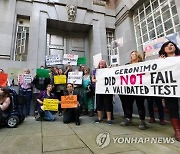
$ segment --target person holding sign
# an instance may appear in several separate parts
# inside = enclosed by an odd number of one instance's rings
[[[79,121],[80,111],[79,97],[78,95],[75,91],[74,93],[74,85],[72,83],[68,83],[66,86],[66,92],[64,94],[66,99],[64,100],[63,98],[64,96],[61,97],[61,107],[62,109],[64,104],[65,106],[65,102],[67,106],[68,104],[68,108],[64,108],[63,118],[63,122],[66,123],[66,124],[72,122],[70,121],[75,121],[76,125],[80,125],[80,119]],[[75,98],[78,100],[74,100],[74,98]],[[71,96],[69,97],[66,96]],[[72,95],[73,97],[71,97]],[[76,97],[74,97],[75,95]]]
[[[39,117],[35,119],[38,120],[39,120],[43,118],[45,120],[50,121],[54,121],[55,119],[55,118],[51,112],[47,110],[45,111],[44,112],[43,103],[45,98],[50,99],[54,99],[55,97],[56,96],[52,93],[53,85],[49,84],[48,84],[46,88],[47,89],[43,91],[38,95],[37,100],[38,104],[39,103],[38,107]]]
[[[25,115],[28,116],[29,116],[30,112],[30,107],[32,96],[32,79],[30,74],[30,70],[26,68],[25,70],[24,68],[24,73],[25,74],[21,75],[21,79],[19,79],[20,92],[19,90],[20,95],[24,95],[26,98],[26,102],[21,102],[20,105],[20,111],[23,115],[24,106],[26,105],[26,111]]]
[[[102,111],[105,109],[107,117],[107,123],[108,125],[112,125],[113,124],[111,120],[112,116],[111,116],[112,114],[111,113],[113,110],[113,103],[112,105],[113,95],[111,94],[96,94],[96,106],[98,115],[98,119],[94,121],[96,122],[94,123],[98,123],[102,122]],[[98,69],[108,68],[107,67],[107,65],[105,60],[101,60],[98,65]],[[96,80],[94,76],[93,77],[92,81],[95,82],[96,82]]]
[[[175,139],[178,141],[180,141],[180,122],[179,111],[178,98],[172,97],[165,97],[165,102],[167,107],[169,111],[170,116],[170,120],[175,132]],[[174,43],[170,41],[166,42],[162,45],[162,46],[159,52],[159,57],[162,58],[178,56],[180,55],[180,50],[175,43]]]
[[[140,123],[138,128],[142,130],[146,129],[145,116],[145,111],[144,102],[145,98],[142,96],[127,95],[124,95],[120,96],[124,112],[125,119],[124,120],[121,124],[123,126],[127,126],[132,124],[132,120],[133,106],[134,101],[136,101],[136,104],[137,106],[140,119]],[[127,64],[132,64],[140,62],[142,62],[142,58],[141,54],[137,51],[132,51],[130,55],[131,61]],[[121,98],[122,96],[123,98],[123,99]]]

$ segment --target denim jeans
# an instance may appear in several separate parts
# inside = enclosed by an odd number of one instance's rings
[[[26,111],[25,115],[29,115],[30,114],[30,110],[32,95],[32,91],[20,90],[20,94],[23,95],[27,96],[26,97],[26,103],[22,102],[18,102],[22,105],[19,105],[20,111],[23,115],[24,113],[23,114],[24,109],[24,106],[26,106]]]
[[[55,118],[50,111],[45,111],[44,114],[44,118],[43,116],[44,120],[50,121],[54,121],[55,119]]]

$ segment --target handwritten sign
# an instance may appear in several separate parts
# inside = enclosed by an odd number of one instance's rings
[[[0,86],[7,86],[7,82],[8,74],[2,73],[0,75]]]
[[[58,107],[59,101],[58,99],[46,99],[46,97],[43,101],[43,106],[44,110],[53,111],[58,111]]]
[[[68,54],[64,54],[63,60],[63,64],[77,65],[78,55]]]
[[[82,64],[86,64],[86,57],[79,57],[77,63],[78,66]]]
[[[66,96],[61,96],[61,108],[77,108],[77,95],[68,95]]]
[[[67,83],[78,84],[82,84],[82,80],[83,72],[69,72],[68,75],[68,79]]]
[[[32,74],[22,74],[18,76],[18,79],[19,83],[31,83],[33,79]]]
[[[66,84],[66,75],[56,75],[58,76],[54,76],[54,84]]]
[[[61,55],[46,55],[46,65],[49,66],[58,64],[62,64],[62,60],[60,56]]]
[[[110,68],[98,69],[97,68],[96,85],[96,93],[99,94],[118,94],[133,95],[152,96],[175,97],[180,97],[180,68],[179,70],[180,62],[180,57],[176,56],[178,57],[171,57],[163,59],[149,60],[149,61],[133,64]]]

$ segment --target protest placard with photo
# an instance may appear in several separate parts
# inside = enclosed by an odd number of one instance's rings
[[[69,95],[65,96],[61,96],[61,108],[76,108],[77,106],[77,95]]]
[[[149,61],[133,64],[110,68],[98,69],[97,68],[96,85],[96,93],[99,94],[118,94],[133,95],[152,96],[175,97],[180,97],[180,68],[179,70],[180,62],[180,57],[176,56],[178,57],[171,57],[163,59],[149,60]]]
[[[75,65],[76,66],[77,65],[78,55],[68,54],[64,54],[63,60],[63,64]]]
[[[82,84],[82,80],[83,72],[69,72],[68,75],[68,79],[67,83],[78,84],[82,85],[80,84]]]

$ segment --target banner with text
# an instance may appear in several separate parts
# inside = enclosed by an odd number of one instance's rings
[[[20,84],[25,83],[31,83],[33,79],[33,78],[32,74],[20,74],[22,75],[18,75],[18,81]]]
[[[7,82],[8,74],[2,73],[0,75],[0,86],[7,86]]]
[[[78,84],[82,85],[80,84],[82,84],[82,80],[83,72],[69,72],[68,75],[68,79],[67,83]]]
[[[98,69],[96,79],[97,79],[96,86],[96,93],[99,94],[119,94],[132,95],[153,96],[176,97],[180,97],[180,68],[179,70],[180,62],[180,57],[172,57],[170,58],[162,59],[150,60],[146,62],[142,62],[134,64],[127,65],[111,68]]]
[[[54,111],[58,111],[58,107],[59,101],[58,99],[49,99],[45,98],[43,101],[43,106],[44,110]]]
[[[63,60],[63,64],[77,65],[78,55],[68,54],[64,54]]]
[[[61,96],[61,108],[76,108],[77,106],[77,95],[69,95],[65,96]]]

